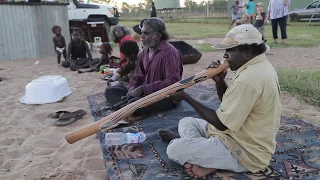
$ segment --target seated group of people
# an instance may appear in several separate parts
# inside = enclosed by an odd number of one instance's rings
[[[280,90],[276,71],[267,59],[265,53],[267,48],[261,34],[252,24],[243,24],[235,27],[227,33],[225,39],[214,47],[225,51],[223,56],[230,65],[230,69],[237,72],[229,87],[224,79],[228,72],[224,71],[212,78],[216,85],[217,93],[221,101],[220,107],[216,111],[202,105],[183,91],[179,91],[167,98],[145,108],[138,109],[135,113],[139,115],[146,115],[152,112],[169,110],[178,106],[183,99],[193,107],[202,119],[187,117],[180,120],[177,134],[161,128],[158,133],[162,140],[169,143],[167,150],[167,154],[170,159],[184,166],[188,175],[197,178],[203,177],[217,170],[228,170],[236,172],[257,172],[267,167],[271,159],[271,155],[275,152],[276,144],[275,138],[280,126]],[[141,40],[143,49],[138,56],[136,47],[125,48],[124,44],[133,44],[128,41],[123,42],[120,51],[129,59],[137,59],[135,68],[126,87],[125,96],[132,98],[143,97],[182,80],[183,65],[180,53],[174,46],[167,42],[169,38],[165,24],[160,18],[149,18],[142,23],[141,32]],[[88,49],[83,41],[77,40],[78,35],[73,33],[74,38],[73,46],[80,46],[88,53]],[[215,61],[207,68],[216,68],[220,65],[220,61]],[[118,80],[126,70],[122,69],[112,80]],[[76,50],[69,48],[71,53]]]
[[[64,38],[61,34],[61,28],[58,26],[53,26],[52,31],[55,35],[53,39],[54,48],[57,55],[57,62],[64,67],[69,68],[73,71],[78,70],[79,73],[99,71],[101,65],[109,64],[111,59],[114,58],[119,59],[111,55],[112,51],[111,45],[107,42],[103,43],[100,47],[99,53],[101,54],[101,58],[97,58],[93,59],[90,49],[90,44],[83,39],[81,30],[77,29],[73,30],[71,35],[73,40],[67,46]],[[137,43],[135,42],[126,43],[122,49],[121,47],[125,41],[135,41],[130,35],[130,30],[124,26],[118,25],[110,33],[110,37],[113,42],[118,44],[120,51],[120,61],[118,65],[115,66],[119,67],[126,64],[130,58],[127,57],[126,58],[124,52],[129,54],[126,55],[132,56],[131,53],[136,53],[137,55],[136,47],[138,47]],[[65,61],[61,62],[61,55],[64,55]],[[91,69],[81,70],[83,68],[89,68]]]

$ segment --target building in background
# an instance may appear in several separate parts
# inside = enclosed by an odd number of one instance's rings
[[[1,19],[0,34],[0,60],[12,60],[28,58],[37,58],[55,55],[52,39],[54,35],[51,29],[55,24],[62,28],[62,34],[66,38],[70,36],[69,28],[67,3],[51,2],[38,2],[34,3],[22,2],[0,2],[0,15]]]

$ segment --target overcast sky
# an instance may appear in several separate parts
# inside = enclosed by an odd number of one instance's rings
[[[119,3],[116,5],[120,6],[122,3],[123,2],[127,2],[129,4],[137,4],[141,2],[141,0],[118,0],[115,2]],[[186,0],[180,0],[181,7],[182,6],[184,5],[184,1]],[[195,2],[199,3],[204,0],[194,0]]]

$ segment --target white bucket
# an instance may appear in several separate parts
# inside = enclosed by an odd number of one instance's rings
[[[22,103],[27,104],[41,104],[52,103],[57,102],[61,100],[65,97],[71,94],[75,90],[71,90],[69,86],[68,82],[65,78],[60,75],[46,75],[48,76],[43,76],[31,81],[32,82],[28,83],[25,89],[25,96],[21,97],[19,101]]]

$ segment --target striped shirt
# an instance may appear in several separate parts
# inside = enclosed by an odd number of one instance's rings
[[[289,13],[288,5],[289,5],[291,1],[289,0],[288,0],[288,4],[287,6],[284,2],[284,0],[270,0],[269,3],[268,8],[268,12],[270,12],[270,19],[277,19],[288,15]]]
[[[162,89],[181,80],[182,75],[183,71],[183,65],[181,56],[178,50],[172,45],[166,41],[162,41],[159,45],[154,51],[153,55],[151,56],[151,60],[149,60],[149,48],[142,49],[144,50],[139,54],[138,59],[139,61],[132,78],[130,82],[129,88],[136,88],[141,85],[143,86],[144,94],[147,95]]]

